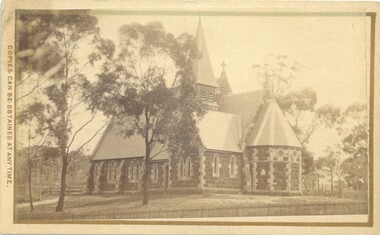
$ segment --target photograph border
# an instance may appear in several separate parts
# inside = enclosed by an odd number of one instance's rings
[[[61,9],[57,10],[37,9],[14,9],[16,16],[23,12],[39,11],[41,12],[45,11],[70,12],[90,11],[96,14],[109,14],[140,15],[144,15],[197,16],[254,16],[259,17],[268,16],[272,17],[289,16],[307,17],[324,16],[334,16],[338,17],[349,16],[361,16],[366,18],[370,17],[370,64],[369,68],[370,72],[369,83],[369,165],[368,212],[368,222],[259,222],[237,221],[197,221],[192,218],[192,221],[182,221],[168,219],[152,220],[72,220],[68,221],[50,220],[16,220],[16,205],[15,201],[16,195],[16,184],[13,185],[14,189],[13,197],[14,201],[13,206],[13,224],[99,224],[122,225],[190,225],[225,226],[305,226],[328,227],[373,227],[374,223],[373,211],[374,197],[374,140],[374,88],[375,66],[375,46],[376,24],[376,12],[267,12],[233,11],[196,11],[192,10],[186,11],[174,11],[135,10],[89,9]],[[17,125],[14,122],[14,128],[15,132],[14,137],[14,156],[16,156]],[[17,32],[13,43],[17,44]],[[16,108],[16,101],[14,101],[14,107]],[[16,31],[16,20],[15,22],[15,33]],[[14,178],[16,173],[14,172]]]

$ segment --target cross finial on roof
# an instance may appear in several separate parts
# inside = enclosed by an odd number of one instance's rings
[[[224,72],[225,70],[226,65],[227,66],[224,60],[221,65],[223,69]]]

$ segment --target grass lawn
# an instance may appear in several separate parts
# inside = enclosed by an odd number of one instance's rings
[[[329,203],[327,204],[358,202],[357,200],[342,198],[315,196],[276,196],[254,195],[215,194],[152,194],[150,197],[150,203],[146,206],[141,206],[141,195],[137,194],[120,195],[116,194],[104,194],[100,195],[70,195],[66,197],[64,209],[66,213],[83,213],[115,211],[120,212],[147,211],[176,210],[207,209],[238,207],[249,207],[264,206],[269,204],[274,205],[305,204],[312,204]],[[50,197],[48,201],[36,203],[33,213],[53,213],[57,202]],[[16,209],[20,213],[28,213],[29,207],[25,205]]]

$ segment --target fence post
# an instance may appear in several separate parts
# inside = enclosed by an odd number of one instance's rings
[[[270,210],[271,204],[269,202],[268,207],[268,216],[270,216]]]
[[[326,203],[325,201],[323,205],[324,211],[324,215],[326,215]]]
[[[299,215],[299,205],[297,201],[296,206],[296,215]]]

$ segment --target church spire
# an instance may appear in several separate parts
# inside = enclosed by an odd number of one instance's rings
[[[225,67],[227,66],[225,62],[223,61],[222,65],[221,63],[222,69],[222,71],[219,79],[218,80],[218,86],[220,94],[225,95],[231,94],[232,92],[230,85],[228,81],[227,76],[225,71]]]
[[[199,21],[195,37],[197,48],[198,49],[200,54],[198,59],[196,59],[193,63],[195,76],[196,78],[196,84],[204,85],[212,87],[217,87],[217,85],[210,60],[210,59],[206,43],[203,30],[201,18],[199,16]]]

